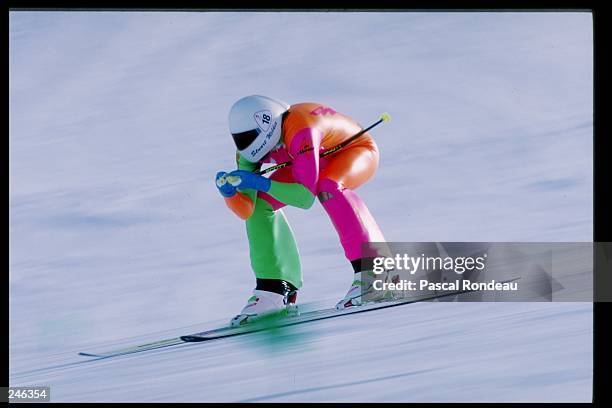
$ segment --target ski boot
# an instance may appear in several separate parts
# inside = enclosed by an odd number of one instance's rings
[[[252,296],[248,300],[246,305],[241,312],[230,320],[230,326],[237,327],[257,320],[263,317],[277,314],[280,316],[294,316],[298,314],[296,303],[297,297],[297,290],[292,291],[285,295],[278,294],[278,293],[255,289]]]
[[[372,284],[374,280],[380,280],[384,282],[395,282],[399,280],[399,275],[395,274],[393,270],[389,270],[377,275],[372,271],[366,271],[356,272],[352,283],[347,293],[336,305],[336,309],[340,310],[352,307],[360,306],[365,303],[363,299],[364,295],[371,294],[368,298],[368,302],[376,302],[388,300],[392,300],[394,295],[391,291],[375,290]],[[363,274],[368,274],[368,282],[363,280]]]

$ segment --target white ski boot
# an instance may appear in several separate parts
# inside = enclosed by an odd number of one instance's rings
[[[346,295],[335,305],[336,309],[340,310],[357,306],[361,306],[364,302],[363,298],[365,294],[370,294],[368,301],[371,302],[391,299],[393,295],[388,291],[376,291],[371,284],[374,280],[381,280],[385,282],[398,279],[398,275],[391,276],[391,271],[386,271],[379,275],[375,275],[373,271],[362,271],[354,274],[354,279]],[[368,282],[364,281],[362,274],[368,274]]]
[[[233,328],[253,321],[264,316],[268,316],[280,312],[286,311],[288,316],[297,313],[295,304],[297,293],[293,291],[286,296],[277,293],[266,291],[256,289],[248,300],[246,305],[238,315],[231,319],[230,324]]]

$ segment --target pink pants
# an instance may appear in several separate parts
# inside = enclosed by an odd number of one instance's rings
[[[379,156],[378,148],[371,137],[366,134],[346,148],[321,160],[316,192],[318,198],[331,220],[337,232],[347,258],[350,261],[362,258],[362,244],[369,242],[384,242],[385,238],[372,215],[363,200],[353,191],[370,179],[374,174],[378,166]],[[294,182],[290,166],[274,173],[270,179],[281,182]],[[264,193],[259,193],[259,197],[267,201],[275,210],[282,208],[284,204]]]

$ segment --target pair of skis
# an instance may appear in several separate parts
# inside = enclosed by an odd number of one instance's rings
[[[218,339],[232,337],[278,328],[286,327],[311,322],[385,309],[420,302],[429,301],[476,291],[478,290],[460,290],[456,291],[446,292],[426,296],[372,303],[340,310],[329,308],[303,312],[293,316],[280,317],[249,323],[238,327],[226,326],[200,332],[123,348],[101,352],[80,352],[79,355],[97,358],[107,358],[169,347],[187,343],[202,342]],[[503,284],[521,279],[517,277],[502,282]]]

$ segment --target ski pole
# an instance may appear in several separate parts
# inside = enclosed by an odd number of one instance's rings
[[[381,114],[380,119],[368,127],[360,131],[354,135],[342,142],[328,150],[327,150],[320,154],[319,158],[325,157],[334,153],[348,145],[368,131],[383,122],[390,121],[391,117],[387,112]],[[291,165],[294,163],[291,161],[287,161],[265,169],[257,172],[254,174],[262,175]],[[308,149],[304,150],[304,152],[313,150],[313,147]]]
[[[325,157],[332,154],[345,147],[361,136],[365,133],[383,122],[387,122],[391,120],[391,116],[386,112],[381,114],[379,120],[342,142],[328,150],[321,153],[319,157]],[[260,175],[261,175],[292,165],[293,161],[287,161],[254,173]],[[228,182],[232,184],[238,181],[238,177],[230,176],[226,176],[216,181],[219,187]],[[310,148],[303,151],[308,151],[313,150],[313,148]]]

